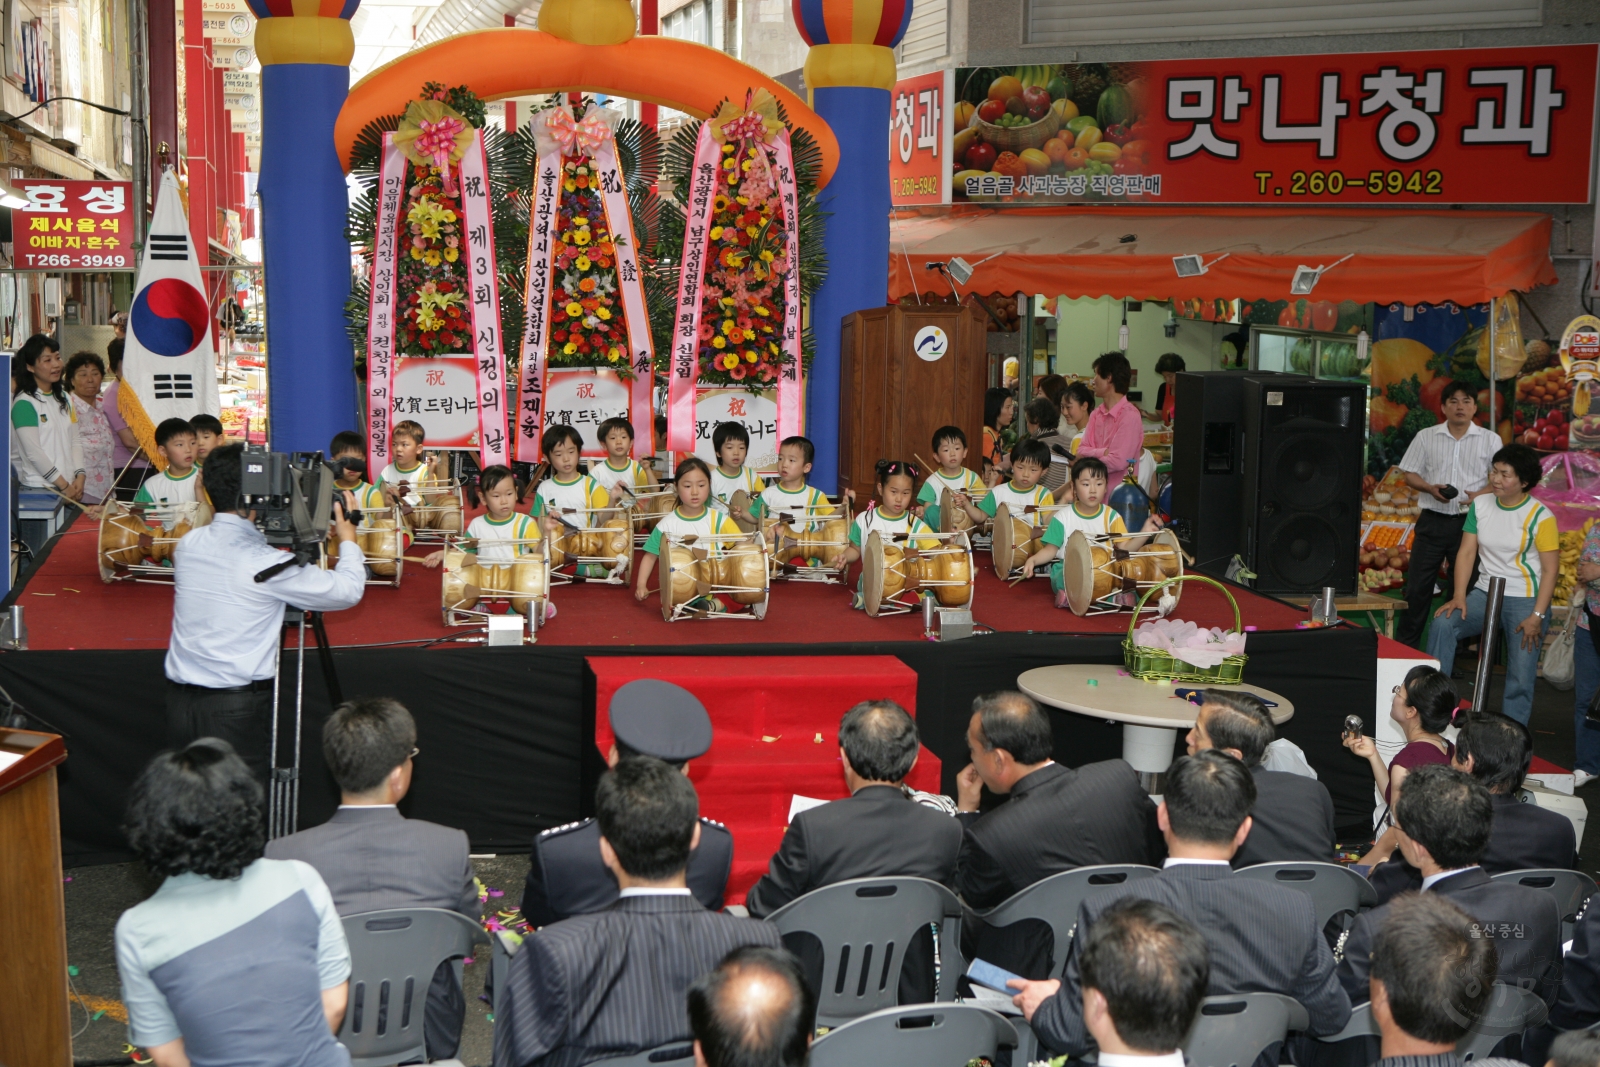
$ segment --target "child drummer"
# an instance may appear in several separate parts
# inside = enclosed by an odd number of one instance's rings
[[[175,522],[178,505],[197,501],[198,469],[195,462],[197,446],[196,434],[188,421],[177,418],[167,418],[156,427],[155,436],[158,453],[166,463],[165,469],[154,474],[141,485],[134,498],[134,506],[147,521],[153,519],[164,528],[171,529]]]
[[[938,548],[940,541],[933,537],[918,538],[914,535],[934,533],[930,527],[910,510],[916,490],[917,468],[912,464],[899,461],[879,460],[876,467],[877,504],[856,515],[849,534],[850,546],[844,551],[842,567],[847,567],[861,558],[862,551],[872,533],[878,533],[884,541],[895,535],[908,535],[906,545],[922,550]],[[860,579],[852,596],[852,608],[864,609]]]
[[[519,513],[515,509],[518,500],[517,485],[512,471],[504,465],[492,465],[483,469],[479,476],[479,491],[485,505],[485,512],[472,520],[466,531],[467,538],[462,547],[467,551],[476,554],[476,563],[494,566],[508,566],[522,556],[531,556],[541,535],[538,522],[534,517]],[[545,606],[545,618],[553,617],[555,609],[553,603]],[[508,604],[507,613],[514,613]]]
[[[541,451],[549,466],[550,476],[538,484],[530,514],[538,519],[546,537],[559,537],[575,529],[592,529],[598,527],[595,511],[610,506],[611,495],[592,475],[580,471],[583,440],[579,430],[562,423],[546,430],[541,440]],[[584,577],[608,576],[606,568],[595,565],[584,565]]]
[[[335,482],[336,489],[350,494],[355,506],[363,515],[362,527],[371,528],[376,520],[391,508],[381,488],[367,481],[366,442],[357,431],[341,431],[332,438],[329,449],[330,463],[338,472]],[[430,568],[438,567],[444,557],[444,549],[438,549],[419,559],[422,564]],[[400,531],[402,552],[412,544],[409,528]]]
[[[420,424],[412,420],[405,420],[396,424],[391,431],[392,462],[381,472],[378,484],[389,506],[399,503],[404,514],[409,517],[414,508],[422,505],[424,498],[419,490],[440,480],[435,469],[437,457],[431,457],[422,452],[426,433]]]
[[[749,508],[738,508],[730,504],[730,515],[752,525],[759,518],[770,517],[787,524],[795,531],[810,531],[821,525],[821,517],[835,515],[836,509],[821,491],[809,485],[806,479],[813,466],[814,444],[804,436],[790,436],[781,443],[778,456],[778,480],[765,486],[753,499]],[[769,540],[775,536],[775,529],[769,532]]]
[[[677,506],[660,520],[645,543],[638,567],[635,585],[635,598],[642,602],[650,596],[649,582],[658,558],[665,549],[663,538],[669,536],[678,543],[691,536],[700,539],[736,537],[743,533],[727,514],[708,506],[712,477],[710,467],[698,457],[689,457],[678,465],[676,474]],[[709,556],[722,555],[723,541],[707,540],[704,546]]]
[[[634,428],[629,420],[623,417],[613,417],[602,422],[596,430],[597,436],[608,454],[601,464],[591,464],[589,472],[609,494],[610,499],[622,502],[623,494],[619,492],[619,486],[631,493],[652,486],[654,482],[647,465],[631,458],[635,435]]]
[[[917,496],[918,503],[923,505],[922,516],[932,529],[940,529],[940,501],[944,490],[951,490],[956,506],[965,507],[972,503],[974,497],[981,499],[987,491],[979,474],[963,466],[968,450],[966,435],[962,429],[953,425],[946,425],[935,431],[932,441],[934,460],[940,464],[940,468],[930,474]]]
[[[1098,457],[1079,457],[1071,467],[1072,505],[1057,510],[1041,540],[1041,548],[1024,562],[1023,573],[1031,575],[1036,567],[1049,563],[1049,573],[1057,607],[1066,607],[1066,594],[1062,559],[1066,542],[1073,532],[1080,532],[1090,539],[1102,539],[1109,535],[1122,535],[1127,533],[1123,517],[1105,502],[1108,485],[1108,473],[1105,464]],[[1149,536],[1136,536],[1119,542],[1118,547],[1131,551],[1145,544]],[[1159,521],[1152,515],[1143,526],[1141,534],[1152,533],[1161,527]]]
[[[752,500],[766,487],[763,479],[752,469],[745,465],[749,448],[749,434],[742,424],[734,422],[722,422],[713,430],[713,447],[718,460],[718,466],[711,470],[710,506],[725,513],[729,511],[729,504],[734,492],[744,491]]]
[[[1037,440],[1026,438],[1017,442],[1010,455],[1012,477],[1009,482],[994,487],[977,504],[967,503],[966,510],[973,522],[980,525],[997,514],[999,505],[1005,504],[1013,517],[1026,518],[1028,507],[1053,506],[1054,499],[1050,491],[1039,483],[1050,462],[1050,453],[1047,446]]]

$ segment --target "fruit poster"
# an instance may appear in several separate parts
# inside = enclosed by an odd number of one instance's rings
[[[913,151],[943,160],[953,201],[1050,203],[1094,201],[1197,204],[1586,203],[1589,199],[1597,62],[1596,44],[1534,47],[960,68],[941,97],[947,141],[938,147],[916,148],[934,88],[911,78],[895,91],[897,115],[908,120]],[[891,191],[896,204],[930,203],[932,182],[903,174]]]

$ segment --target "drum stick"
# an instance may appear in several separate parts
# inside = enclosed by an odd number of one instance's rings
[[[84,504],[67,496],[53,487],[34,487],[30,486],[25,488],[31,489],[36,488],[44,488],[64,501],[77,507],[86,513],[90,513],[92,506]]]
[[[932,474],[935,470],[939,469],[929,464],[913,451],[913,457],[922,468],[925,474]]]

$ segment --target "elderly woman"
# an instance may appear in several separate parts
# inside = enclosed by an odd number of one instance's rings
[[[228,743],[215,738],[200,738],[179,751],[162,752],[142,772],[131,790],[125,833],[148,871],[165,879],[153,896],[123,913],[116,926],[115,944],[131,1043],[147,1048],[157,1067],[202,1067],[214,1064],[294,1064],[309,1067],[350,1067],[349,1053],[335,1039],[346,1009],[351,962],[343,928],[325,883],[309,864],[263,859],[265,835],[260,786]]]
[[[104,362],[97,353],[86,351],[75,354],[68,362],[63,375],[75,411],[85,467],[85,485],[82,500],[88,504],[101,504],[111,493],[116,472],[112,465],[116,437],[103,410],[100,391],[105,375]]]

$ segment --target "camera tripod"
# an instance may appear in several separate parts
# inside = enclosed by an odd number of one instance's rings
[[[282,633],[274,673],[270,750],[272,762],[268,817],[268,837],[272,839],[294,833],[298,827],[298,818],[307,628],[311,628],[331,706],[335,707],[344,702],[321,612],[291,608],[286,609],[283,627],[284,634],[293,628],[297,633],[294,693],[293,740],[289,767],[279,766],[279,729],[281,716],[282,670]]]

